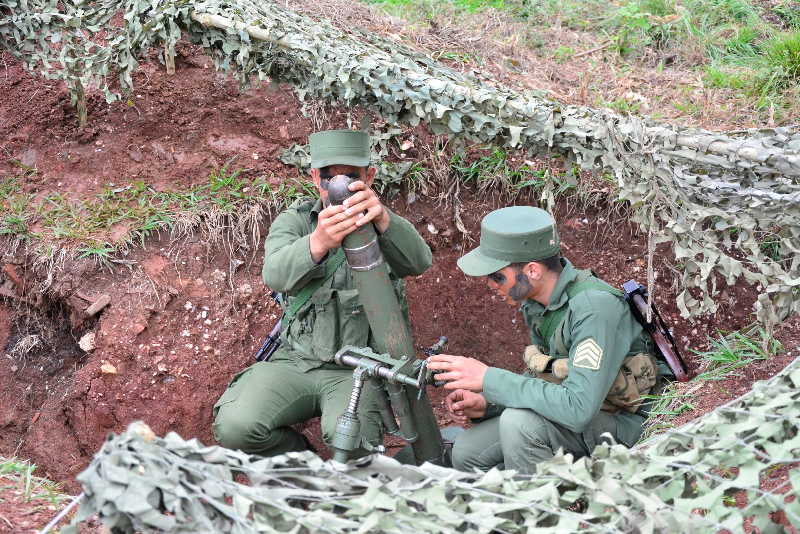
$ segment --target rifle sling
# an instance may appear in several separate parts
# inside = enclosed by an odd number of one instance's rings
[[[567,294],[571,298],[580,293],[587,290],[596,290],[605,291],[621,297],[622,293],[604,282],[594,277],[592,271],[581,271],[577,279],[568,285],[566,289]],[[548,312],[544,315],[543,319],[539,326],[539,332],[548,354],[551,351],[549,345],[551,336],[560,326],[569,307],[566,302],[562,307],[556,310]]]

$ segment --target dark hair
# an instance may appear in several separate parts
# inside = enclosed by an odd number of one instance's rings
[[[559,275],[563,269],[560,253],[552,256],[538,260],[532,260],[543,265],[547,269]],[[522,269],[528,262],[513,263],[511,266],[518,270]]]
[[[537,261],[545,266],[549,270],[556,273],[561,273],[563,269],[560,253]]]

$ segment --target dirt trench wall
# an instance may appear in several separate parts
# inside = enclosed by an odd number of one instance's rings
[[[246,350],[256,343],[255,337],[276,317],[274,306],[266,300],[262,283],[255,292],[259,269],[240,269],[230,281],[228,257],[206,257],[205,245],[189,245],[174,260],[159,254],[144,253],[132,260],[137,266],[112,272],[96,269],[70,288],[71,296],[61,295],[77,319],[86,313],[82,310],[106,294],[110,301],[90,328],[84,328],[73,318],[74,345],[79,355],[52,372],[40,364],[55,355],[34,350],[25,357],[10,356],[0,372],[3,393],[0,423],[2,451],[16,450],[43,467],[56,479],[67,480],[83,467],[108,432],[119,429],[132,420],[145,419],[162,431],[174,430],[210,441],[210,405],[233,373],[247,363]],[[86,352],[75,346],[84,333],[94,334],[96,347]],[[59,280],[52,291],[58,295],[66,284]],[[26,312],[18,310],[9,315],[21,321]]]

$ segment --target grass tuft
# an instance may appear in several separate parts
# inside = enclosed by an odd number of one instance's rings
[[[8,459],[0,457],[0,480],[8,480],[19,488],[24,502],[29,502],[37,500],[44,500],[54,506],[70,498],[64,494],[60,484],[33,475],[37,465],[14,458]]]
[[[674,427],[670,420],[675,417],[695,409],[691,401],[693,395],[689,393],[680,393],[678,382],[671,382],[666,385],[660,394],[648,395],[644,395],[643,398],[651,402],[649,415],[647,420],[644,425],[644,429],[638,443],[640,443],[657,434]]]
[[[800,31],[797,31],[777,36],[764,45],[765,57],[770,70],[780,74],[781,78],[787,83],[800,80]]]
[[[722,380],[735,373],[739,369],[755,361],[767,359],[784,349],[778,340],[768,337],[764,329],[759,326],[753,326],[743,330],[729,333],[720,332],[719,339],[710,339],[710,351],[694,351],[704,361],[705,371],[697,376],[695,380]]]
[[[199,225],[211,244],[216,240],[231,237],[233,242],[246,248],[247,244],[242,235],[231,236],[232,232],[257,234],[258,230],[243,227],[239,222],[247,218],[247,226],[257,226],[263,218],[257,215],[262,212],[277,213],[301,196],[316,196],[316,190],[307,183],[296,181],[279,181],[270,176],[248,177],[244,169],[232,169],[227,165],[210,173],[207,182],[183,191],[158,191],[141,179],[122,186],[110,185],[93,196],[78,198],[62,193],[54,193],[38,199],[24,190],[19,176],[0,179],[0,237],[10,237],[14,247],[22,241],[35,242],[39,250],[67,249],[77,258],[92,259],[107,267],[118,254],[124,254],[134,245],[144,246],[145,240],[164,231],[179,236],[186,235]]]

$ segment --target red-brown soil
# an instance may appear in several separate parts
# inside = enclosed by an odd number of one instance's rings
[[[69,260],[52,270],[54,277],[45,295],[36,290],[47,277],[47,269],[21,250],[3,255],[0,282],[28,300],[0,296],[0,456],[26,458],[39,465],[38,475],[61,481],[72,491],[78,490],[73,477],[85,467],[108,433],[122,431],[132,420],[143,419],[160,435],[170,431],[211,443],[211,407],[235,372],[251,363],[255,352],[279,313],[260,277],[261,243],[253,243],[248,254],[234,250],[233,258],[245,262],[234,269],[228,248],[209,245],[200,232],[176,242],[162,234],[124,258],[128,264],[105,269],[88,260]],[[122,102],[108,105],[97,95],[89,103],[90,126],[80,131],[63,85],[29,75],[6,54],[0,74],[0,177],[17,172],[10,160],[17,159],[39,171],[25,183],[25,190],[38,195],[58,191],[76,199],[91,195],[110,183],[119,186],[141,179],[157,190],[175,190],[206,181],[210,171],[238,155],[235,166],[248,167],[248,173],[296,177],[297,171],[278,162],[280,151],[295,142],[304,142],[311,131],[345,125],[343,112],[331,109],[315,122],[300,115],[300,103],[289,88],[264,85],[243,94],[226,76],[215,72],[209,59],[191,46],[182,46],[175,76],[167,76],[159,62],[145,62],[137,74],[132,106]],[[490,294],[482,280],[465,277],[455,266],[455,260],[474,244],[454,227],[452,213],[427,197],[408,205],[401,194],[388,204],[413,222],[434,250],[434,266],[421,276],[408,280],[409,300],[416,344],[422,349],[447,334],[449,353],[472,355],[492,365],[520,370],[520,353],[528,338],[519,314]],[[566,256],[581,268],[592,268],[615,286],[631,278],[646,281],[646,235],[608,206],[577,207],[567,198],[556,211]],[[750,324],[755,289],[741,286],[724,289],[718,316],[691,323],[678,318],[667,248],[656,256],[657,300],[694,368],[697,364],[688,348],[702,348],[718,328],[732,330]],[[753,380],[770,377],[798,354],[798,321],[777,333],[791,352],[745,370],[740,377],[710,384],[699,391],[711,397],[686,417],[696,417],[724,400],[747,390]],[[468,192],[462,194],[464,223],[475,240],[480,218],[500,204]],[[46,350],[34,349],[21,357],[6,354],[23,333],[47,331],[52,341]],[[18,533],[42,526],[38,514],[27,520],[16,512],[0,499],[0,515],[20,524]],[[82,318],[83,309],[105,293],[112,301],[95,319]],[[90,331],[96,334],[96,349],[88,354],[77,347],[78,338]],[[430,391],[440,424],[450,423],[441,403],[442,391]],[[321,448],[313,422],[303,430]],[[712,389],[722,386],[728,395]]]

